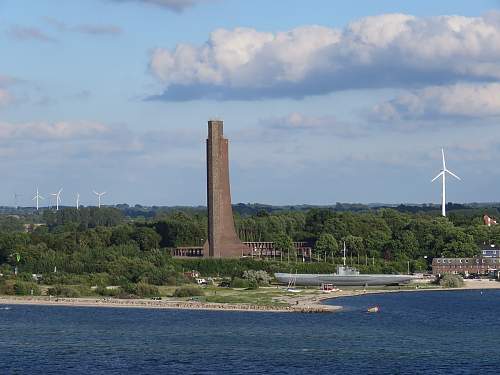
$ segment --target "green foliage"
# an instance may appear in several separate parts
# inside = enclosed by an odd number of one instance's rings
[[[408,260],[413,270],[421,270],[427,266],[422,257],[431,258],[444,255],[448,257],[477,255],[483,243],[500,242],[500,226],[485,227],[481,221],[482,209],[453,206],[449,218],[439,217],[439,211],[431,207],[411,208],[406,207],[373,209],[360,205],[337,205],[333,208],[290,207],[277,209],[270,206],[256,205],[236,205],[235,224],[240,238],[245,241],[274,241],[276,248],[282,252],[284,258],[264,261],[248,259],[172,259],[167,248],[177,246],[201,246],[207,237],[206,208],[147,208],[142,206],[98,209],[94,207],[77,209],[67,208],[58,211],[44,210],[42,214],[27,214],[23,219],[0,217],[0,268],[4,274],[11,275],[16,265],[20,273],[19,278],[29,282],[32,273],[41,273],[45,283],[53,285],[130,285],[142,282],[154,285],[176,285],[184,283],[182,272],[188,270],[198,270],[205,276],[241,277],[244,271],[287,272],[327,273],[335,271],[335,263],[341,263],[339,245],[346,241],[349,262],[364,272],[406,272]],[[320,256],[321,262],[307,263],[298,262],[292,241],[307,241]],[[22,232],[22,223],[44,223],[30,234]],[[491,216],[499,215],[499,208],[493,207],[486,210]],[[123,211],[133,217],[125,221]]]
[[[134,292],[137,296],[142,297],[148,297],[159,296],[159,292],[158,287],[155,286],[141,281],[135,285]]]
[[[324,254],[329,255],[336,254],[338,251],[338,244],[335,238],[332,234],[328,233],[322,233],[319,238],[316,242],[314,249],[315,253],[319,255],[323,255]]]
[[[176,289],[173,294],[174,297],[184,297],[203,296],[204,292],[201,288],[193,286],[181,286],[183,287],[176,288]]]
[[[245,270],[243,273],[243,279],[247,280],[250,283],[254,284],[258,286],[262,286],[269,285],[271,280],[271,278],[267,272],[263,270]]]
[[[107,297],[118,297],[124,293],[124,291],[121,287],[113,288],[109,288],[102,286],[100,286],[94,290],[99,295]]]
[[[60,285],[56,285],[53,287],[48,289],[48,294],[52,296],[71,298],[77,298],[86,295],[90,294],[89,290],[85,288],[80,286]]]
[[[250,280],[248,280],[238,277],[234,277],[231,281],[231,282],[230,286],[233,288],[249,288],[250,286]],[[259,284],[253,283],[256,285],[258,285]]]
[[[464,285],[464,281],[462,277],[458,275],[454,274],[445,274],[440,280],[439,282],[442,287],[447,288],[458,288],[463,286]]]
[[[34,295],[40,295],[41,293],[39,286],[36,283],[20,280],[9,279],[4,281],[5,282],[0,283],[0,294],[9,295],[21,295],[25,296]]]

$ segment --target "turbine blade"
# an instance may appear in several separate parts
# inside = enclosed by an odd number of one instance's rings
[[[444,171],[441,171],[438,175],[431,180],[431,182],[433,182],[444,174]]]
[[[100,195],[94,190],[93,189],[93,193],[97,195]]]
[[[445,157],[444,148],[442,148],[442,156],[443,170],[446,170]]]
[[[445,171],[448,173],[452,176],[459,180],[461,180],[461,178],[457,176],[457,175],[452,172],[448,170]]]

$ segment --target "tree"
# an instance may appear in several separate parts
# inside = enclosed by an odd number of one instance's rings
[[[285,254],[288,256],[288,260],[289,260],[290,254],[294,251],[294,247],[292,239],[285,233],[278,233],[274,238],[274,245],[275,249],[279,251],[282,255]]]
[[[328,255],[330,256],[334,254],[338,251],[338,245],[337,241],[333,235],[328,233],[322,233],[319,238],[316,242],[314,249],[315,254],[319,257],[323,255]]]

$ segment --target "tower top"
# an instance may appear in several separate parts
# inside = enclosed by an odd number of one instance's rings
[[[222,137],[223,135],[223,121],[221,120],[209,120],[208,123],[208,128],[209,138],[210,138],[215,135],[215,136]]]

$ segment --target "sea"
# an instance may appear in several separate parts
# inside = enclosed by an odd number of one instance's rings
[[[376,294],[330,300],[329,304],[345,306],[342,312],[318,314],[214,311],[160,310],[129,308],[112,308],[0,305],[0,374],[275,374],[500,374],[500,290],[473,291],[437,291]],[[378,313],[367,313],[367,308],[376,305],[381,309]]]

